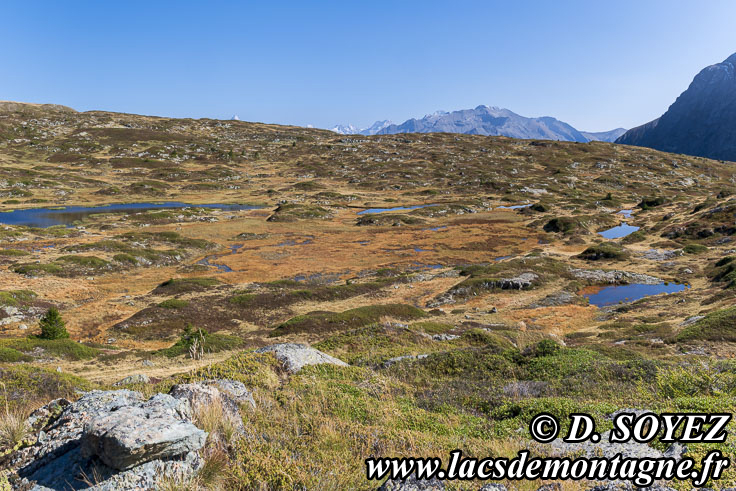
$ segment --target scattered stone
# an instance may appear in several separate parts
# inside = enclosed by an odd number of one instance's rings
[[[683,250],[664,250],[650,249],[640,254],[642,257],[649,260],[658,261],[664,261],[672,259],[678,256],[683,256]]]
[[[507,491],[507,488],[503,485],[499,483],[490,483],[481,487],[478,491]]]
[[[505,396],[512,397],[526,398],[531,397],[540,397],[546,395],[549,387],[549,383],[540,381],[515,381],[505,385],[502,389]]]
[[[529,308],[536,308],[558,306],[571,304],[576,302],[581,298],[577,295],[567,291],[563,291],[551,294],[540,300],[529,305]]]
[[[461,336],[457,335],[444,333],[445,334],[436,334],[431,337],[433,340],[438,341],[448,341],[456,339],[457,339]]]
[[[148,367],[152,367],[156,365],[150,360],[144,360],[142,363],[143,366]]]
[[[132,384],[140,383],[147,384],[150,382],[150,378],[144,374],[134,374],[129,376],[128,376],[113,384],[113,386],[122,386]]]
[[[680,325],[683,326],[688,326],[697,322],[705,317],[704,315],[694,315],[696,316],[691,316],[685,319]]]
[[[305,365],[330,364],[341,366],[349,366],[345,362],[304,344],[288,343],[281,343],[264,347],[255,351],[258,353],[272,353],[284,366],[287,371],[293,374],[299,372]]]
[[[428,480],[419,480],[413,474],[405,480],[397,480],[389,479],[376,490],[379,491],[443,491],[446,489],[443,482],[435,478]]]
[[[430,355],[426,354],[421,354],[417,355],[405,355],[392,358],[388,359],[381,363],[380,368],[387,368],[399,362],[407,360],[417,360],[426,358]]]

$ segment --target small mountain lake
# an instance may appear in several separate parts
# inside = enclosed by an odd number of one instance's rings
[[[527,208],[532,206],[532,202],[527,204],[511,205],[506,205],[498,206],[497,209],[506,209],[515,210]]]
[[[636,284],[620,285],[604,287],[596,292],[583,294],[583,296],[589,299],[590,304],[595,305],[599,307],[617,304],[620,302],[627,303],[649,296],[664,293],[674,293],[682,291],[689,287],[685,284],[667,283],[663,282],[659,284]]]
[[[388,212],[403,211],[407,211],[434,206],[438,206],[433,204],[428,204],[426,205],[402,206],[391,208],[369,208],[364,210],[357,213],[358,215],[373,214]]]
[[[616,239],[625,237],[629,235],[634,232],[638,231],[640,227],[633,226],[626,223],[621,223],[620,225],[604,231],[598,233],[606,239]]]
[[[21,209],[4,212],[0,212],[0,223],[7,225],[17,225],[40,228],[61,225],[70,226],[75,222],[94,214],[107,213],[117,213],[140,212],[159,209],[204,208],[220,209],[226,211],[232,211],[256,209],[262,208],[261,206],[232,204],[191,204],[179,202],[163,202],[159,203],[148,202],[144,203],[135,203],[115,204],[92,207],[75,206],[52,208],[43,208]]]

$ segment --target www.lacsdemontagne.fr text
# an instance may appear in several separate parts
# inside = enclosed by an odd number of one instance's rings
[[[436,478],[442,480],[551,480],[587,480],[591,481],[624,480],[632,482],[637,486],[648,486],[659,480],[691,480],[696,487],[704,485],[711,478],[718,479],[731,462],[715,449],[700,461],[700,470],[696,469],[696,462],[690,458],[626,458],[618,454],[610,458],[543,458],[531,457],[526,450],[520,451],[515,458],[463,458],[461,450],[451,452],[448,466],[444,468],[441,458],[391,458],[365,459],[368,480],[380,480],[386,478],[404,480],[414,474],[420,480]]]

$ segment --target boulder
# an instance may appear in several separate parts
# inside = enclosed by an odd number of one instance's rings
[[[199,448],[204,442],[205,433],[191,425],[191,412],[188,403],[160,394],[146,402],[141,393],[128,390],[86,392],[75,403],[61,399],[53,401],[33,413],[27,422],[39,436],[35,443],[12,454],[4,463],[14,474],[13,483],[15,487],[42,490],[82,489],[109,490],[153,489],[161,475],[190,476],[202,467],[202,461],[197,452],[189,449]],[[157,449],[145,444],[137,446],[141,453],[137,456],[140,463],[121,472],[120,468],[107,465],[102,455],[107,456],[107,450],[94,444],[111,439],[116,432],[129,431],[124,439],[136,439],[150,443],[154,426],[162,424],[190,430],[194,435],[188,439],[174,438],[169,443],[159,437]],[[110,426],[111,434],[107,435],[106,428],[97,425],[107,418],[121,420],[132,413],[151,417],[128,422],[128,430],[123,430],[123,425]],[[92,436],[86,433],[87,429],[100,431]],[[95,485],[89,485],[90,476],[94,477]]]
[[[96,456],[109,467],[120,470],[126,470],[149,461],[174,457],[198,450],[203,447],[208,433],[199,429],[191,422],[192,412],[188,401],[163,394],[157,394],[149,400],[138,404],[125,406],[106,414],[99,415],[85,424],[82,440],[82,454],[88,457]]]
[[[255,351],[258,353],[272,353],[283,365],[286,370],[292,374],[300,371],[305,365],[330,364],[341,366],[349,366],[345,362],[304,344],[286,343],[281,343],[264,347]]]

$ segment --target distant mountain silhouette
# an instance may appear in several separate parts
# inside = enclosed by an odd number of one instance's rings
[[[707,157],[716,159],[736,161],[736,53],[723,62],[704,68],[694,79],[686,91],[685,90],[661,117],[643,125],[629,130],[615,142],[620,143],[648,147],[664,151]]]
[[[621,129],[597,133],[579,131],[570,125],[551,117],[527,118],[506,109],[481,105],[476,108],[449,112],[439,111],[419,119],[410,119],[400,124],[395,124],[388,121],[378,121],[368,128],[360,130],[351,125],[337,125],[331,130],[344,134],[360,134],[367,135],[382,134],[442,132],[502,136],[524,139],[539,139],[583,142],[594,141],[612,141],[626,131]]]
[[[581,135],[582,134],[590,141],[594,141],[613,142],[625,133],[627,130],[623,128],[618,128],[613,130],[602,132],[589,132],[581,131]]]

